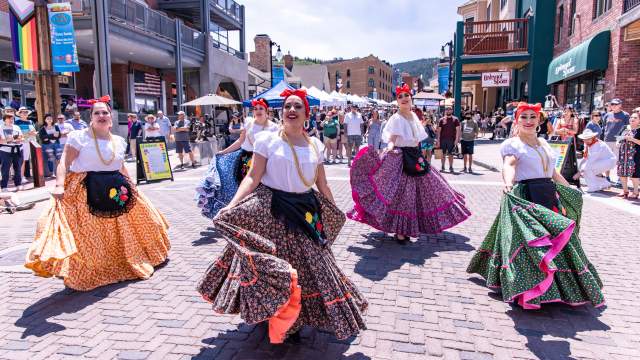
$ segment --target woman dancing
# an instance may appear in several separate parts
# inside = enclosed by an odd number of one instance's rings
[[[239,138],[231,145],[216,155],[201,183],[196,189],[198,206],[202,208],[202,213],[205,217],[212,218],[217,214],[219,210],[227,205],[236,193],[238,186],[250,169],[256,134],[262,131],[274,132],[278,130],[279,126],[268,119],[269,104],[264,98],[251,101],[255,118],[247,118]]]
[[[469,210],[465,207],[464,196],[452,189],[440,173],[430,166],[420,149],[419,143],[427,137],[427,133],[415,114],[411,111],[412,99],[409,87],[405,85],[396,89],[399,111],[389,119],[382,133],[382,141],[387,144],[381,158],[371,146],[364,148],[357,154],[351,169],[350,178],[355,206],[348,214],[349,218],[369,225],[386,233],[394,233],[397,241],[403,244],[422,233],[432,234],[441,232],[460,223],[470,216]]]
[[[555,170],[556,155],[544,139],[537,137],[536,129],[540,122],[541,104],[535,105],[520,103],[516,109],[517,135],[501,144],[501,153],[504,159],[503,178],[505,185],[505,194],[502,200],[500,211],[480,248],[473,257],[467,269],[468,273],[476,273],[485,278],[488,286],[492,288],[501,288],[503,301],[516,302],[525,309],[539,309],[542,303],[559,302],[575,305],[590,303],[597,307],[603,305],[602,283],[594,267],[586,257],[578,237],[582,200],[580,192],[569,187],[568,182]]]
[[[297,332],[304,324],[334,333],[337,338],[344,339],[356,334],[365,327],[362,313],[368,304],[355,286],[339,268],[330,249],[345,221],[345,216],[335,205],[331,191],[328,186],[323,164],[323,146],[319,139],[307,135],[302,125],[309,116],[309,107],[305,90],[286,90],[280,95],[285,97],[283,113],[284,124],[281,131],[259,133],[256,140],[252,166],[229,205],[222,209],[213,222],[229,243],[224,252],[207,270],[197,289],[206,301],[211,302],[216,313],[239,314],[249,324],[268,321],[270,342],[282,343],[289,333],[298,338]],[[311,190],[315,184],[319,192]]]
[[[34,271],[36,275],[46,277],[56,276],[64,279],[65,286],[77,290],[86,291],[101,286],[131,279],[147,279],[154,273],[154,267],[166,261],[170,247],[167,221],[134,186],[124,166],[126,143],[124,139],[111,133],[112,121],[109,97],[105,96],[94,102],[91,109],[91,122],[89,128],[69,133],[57,172],[56,184],[50,204],[38,221],[35,239],[27,253],[25,266]]]

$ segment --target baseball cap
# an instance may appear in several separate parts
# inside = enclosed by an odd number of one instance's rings
[[[615,98],[611,100],[610,104],[615,105],[621,105],[622,103],[622,102],[619,98]]]
[[[178,115],[185,115],[185,112],[183,111],[179,111],[175,114]]]

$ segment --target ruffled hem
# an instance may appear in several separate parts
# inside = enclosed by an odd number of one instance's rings
[[[400,155],[391,153],[381,161],[373,149],[368,147],[360,150],[354,159],[351,169],[352,196],[355,206],[346,214],[350,219],[366,224],[384,232],[417,237],[420,233],[433,234],[442,232],[466,220],[471,214],[464,204],[464,196],[451,188],[443,177],[433,167],[426,175],[419,177],[409,177],[402,172],[402,159]],[[385,188],[390,184],[399,184],[394,188]],[[402,208],[410,203],[415,204],[410,208]]]
[[[215,155],[206,173],[196,188],[196,194],[195,198],[198,208],[200,206],[202,215],[210,219],[214,218],[221,209],[230,203],[238,188],[238,184],[235,175],[240,165],[240,156],[243,150],[239,150],[223,155]]]

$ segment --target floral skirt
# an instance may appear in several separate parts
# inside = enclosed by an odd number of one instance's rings
[[[350,179],[355,206],[347,215],[350,219],[367,224],[381,231],[415,237],[422,233],[430,234],[439,233],[466,220],[471,214],[465,205],[464,196],[453,189],[433,166],[426,175],[415,177],[406,175],[403,171],[403,158],[401,152],[389,152],[382,161],[370,146],[360,150],[354,160],[351,168]]]
[[[321,205],[325,233],[329,244],[322,246],[298,230],[289,230],[285,223],[273,217],[270,212],[272,191],[261,184],[256,190],[235,207],[214,220],[214,225],[223,235],[228,243],[222,255],[210,265],[197,287],[198,291],[204,299],[212,303],[215,312],[229,314],[239,314],[248,324],[269,321],[269,335],[272,343],[281,343],[287,335],[297,331],[303,324],[334,333],[338,339],[345,339],[366,328],[362,313],[367,307],[367,302],[355,286],[340,269],[330,248],[345,222],[344,214],[334,205],[321,195],[316,193]]]
[[[594,266],[590,263],[583,250],[578,235],[582,204],[581,194],[576,190],[556,184],[558,203],[557,212],[527,200],[527,185],[518,184],[511,193],[505,195],[502,200],[500,211],[481,246],[473,257],[467,269],[468,273],[477,273],[486,279],[487,287],[501,289],[503,300],[509,302],[516,302],[525,309],[539,309],[542,303],[558,302],[574,305],[589,303],[597,307],[604,304],[604,297],[601,291],[602,283]]]
[[[168,255],[170,247],[167,221],[140,192],[134,191],[135,205],[127,212],[117,217],[107,218],[92,215],[87,204],[87,193],[84,183],[85,173],[68,173],[65,180],[65,194],[62,200],[51,199],[50,204],[38,221],[35,238],[28,251],[25,266],[34,271],[36,275],[46,277],[56,276],[63,278],[65,286],[82,291],[88,291],[97,287],[126,280],[150,278],[154,271],[154,267],[164,262]]]
[[[241,158],[242,150],[238,150],[224,155],[215,155],[211,163],[207,172],[196,189],[196,199],[198,207],[202,208],[202,215],[211,219],[217,214],[219,210],[228,205],[237,191],[239,184],[236,177],[241,165]]]

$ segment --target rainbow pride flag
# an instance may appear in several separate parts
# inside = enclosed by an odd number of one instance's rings
[[[39,65],[36,21],[33,10],[33,3],[28,1],[10,0],[10,20],[11,38],[14,61],[19,73],[35,72],[39,70]]]

